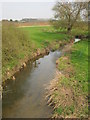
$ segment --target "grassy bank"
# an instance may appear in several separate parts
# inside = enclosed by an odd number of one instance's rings
[[[59,46],[60,43],[62,45],[69,41],[70,36],[69,38],[68,35],[64,34],[57,33],[54,31],[52,31],[53,28],[49,26],[41,27],[24,27],[20,28],[16,27],[11,23],[4,23],[3,21],[2,28],[2,65],[3,81],[7,78],[9,78],[11,77],[11,73],[12,71],[16,71],[17,68],[20,67],[23,62],[27,61],[27,60],[37,54],[34,54],[38,49],[39,53],[44,50],[44,48],[50,47],[54,49],[57,49]]]
[[[23,59],[24,58],[29,55],[30,55],[31,50],[32,48],[32,44],[28,37],[28,35],[22,30],[18,30],[18,28],[17,28],[11,24],[8,23],[8,24],[3,23],[2,26],[2,72],[4,77],[6,73],[6,71],[8,71],[12,70],[15,66],[19,64],[19,60]],[[8,75],[9,77],[9,74]]]
[[[72,46],[71,48],[66,50],[64,56],[60,57],[58,61],[58,65],[59,73],[58,82],[55,82],[54,85],[53,92],[51,92],[51,94],[50,101],[53,102],[54,106],[54,117],[74,118],[84,118],[88,117],[88,97],[87,99],[88,93],[88,43],[85,39],[84,41],[80,41],[80,42],[73,45]]]

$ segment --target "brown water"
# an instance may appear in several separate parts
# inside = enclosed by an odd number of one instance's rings
[[[49,55],[44,56],[44,57],[37,60],[31,64],[28,64],[26,68],[19,73],[16,74],[16,80],[14,81],[10,80],[8,81],[3,93],[2,111],[2,114],[3,118],[47,118],[51,117],[52,113],[52,107],[48,106],[45,99],[45,85],[46,87],[53,78],[54,78],[56,69],[56,65],[55,63],[57,58],[60,57],[61,53],[58,51],[54,51],[56,52],[50,52]]]

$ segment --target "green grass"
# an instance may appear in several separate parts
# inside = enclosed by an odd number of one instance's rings
[[[61,115],[65,117],[69,115],[71,115],[72,117],[73,114],[78,117],[86,117],[88,114],[88,107],[87,103],[86,96],[88,96],[88,41],[86,40],[84,40],[74,44],[73,45],[71,49],[71,52],[66,54],[60,58],[59,57],[59,62],[58,69],[63,72],[63,76],[60,76],[59,80],[57,85],[58,89],[56,92],[57,95],[55,96],[54,101],[58,101],[55,103],[60,104],[59,101],[59,100],[64,101],[62,105],[58,107],[57,108],[55,112],[58,116],[62,116]],[[66,96],[65,91],[67,94],[67,90],[69,92],[66,100],[65,101]],[[62,95],[63,88],[64,90],[63,94]],[[74,100],[72,99],[74,96]],[[68,75],[70,76],[67,76]],[[54,93],[55,95],[55,92]]]
[[[61,106],[59,107],[58,108],[55,112],[59,114],[60,116],[62,114],[63,110],[63,108]]]
[[[66,114],[69,115],[73,113],[74,111],[74,106],[68,106],[70,107],[66,106],[64,108],[61,106],[59,106],[55,112],[59,114],[60,115],[62,115],[63,113],[64,118]]]
[[[87,94],[88,92],[88,83],[87,85],[88,81],[88,42],[86,41],[82,41],[78,43],[73,46],[73,50],[74,49],[72,52],[71,57],[71,62],[74,67],[75,71],[75,76],[74,77],[78,82],[78,86],[81,90],[82,94],[85,93]]]
[[[70,37],[66,34],[64,34],[56,33],[56,31],[53,27],[49,26],[45,26],[41,27],[24,27],[19,29],[22,29],[28,32],[28,34],[30,38],[30,41],[31,39],[34,43],[34,45],[35,43],[37,47],[41,48],[46,47],[51,43],[57,41],[61,41],[65,40],[68,41]]]
[[[74,75],[70,78],[71,81],[76,80],[77,82],[77,88],[78,86],[80,90],[81,89],[80,95],[81,94],[87,94],[88,92],[88,41],[86,40],[82,41],[81,41],[73,45],[72,48],[71,54],[69,54],[69,56],[70,60],[69,60],[71,65],[73,66],[74,71]],[[58,66],[58,69],[62,71],[66,69],[70,66],[69,64],[66,64],[69,62],[61,57],[59,60],[60,60],[60,62]],[[67,77],[66,79],[64,78],[66,80],[62,80],[63,83],[68,84],[66,83],[71,84],[69,83]],[[68,54],[64,55],[67,56],[67,55]]]

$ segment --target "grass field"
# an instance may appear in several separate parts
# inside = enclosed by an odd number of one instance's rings
[[[71,49],[71,52],[66,54],[59,59],[59,62],[58,69],[64,73],[61,77],[60,75],[59,81],[57,85],[57,89],[59,89],[55,92],[54,93],[54,101],[55,101],[57,106],[58,106],[55,112],[55,115],[67,117],[72,117],[70,118],[76,117],[80,117],[78,118],[85,117],[83,118],[88,117],[88,97],[87,99],[88,93],[88,44],[87,40],[83,40],[85,41],[80,41],[80,42],[73,45]]]
[[[88,30],[87,26],[83,26],[85,27],[81,29],[80,28],[76,28],[72,29],[71,34],[66,34],[66,30],[64,28],[63,30],[59,29],[57,30],[55,29],[51,26],[29,26],[31,27],[27,26],[29,27],[22,27],[20,28],[28,32],[28,34],[30,38],[30,40],[32,40],[37,46],[38,47],[40,48],[45,47],[49,44],[53,42],[54,41],[65,41],[63,40],[67,41],[72,37],[74,37],[76,35],[88,35]]]
[[[28,33],[30,40],[32,40],[34,43],[35,44],[37,45],[35,46],[41,48],[46,47],[51,43],[57,41],[64,41],[64,40],[68,41],[70,37],[66,34],[62,33],[60,34],[59,32],[58,34],[56,30],[55,32],[55,29],[53,27],[49,26],[43,26],[39,27],[35,26],[37,27],[25,27],[19,28],[24,30]]]

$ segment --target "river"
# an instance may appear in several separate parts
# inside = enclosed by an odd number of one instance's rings
[[[45,99],[45,95],[46,91],[45,88],[55,76],[56,70],[56,60],[61,56],[61,52],[59,51],[54,51],[56,52],[51,52],[47,55],[43,56],[45,57],[40,58],[32,63],[28,63],[27,67],[25,68],[21,71],[16,74],[16,80],[8,80],[5,87],[3,92],[2,109],[2,114],[3,118],[50,118],[52,115],[52,107],[47,105],[47,103]]]

